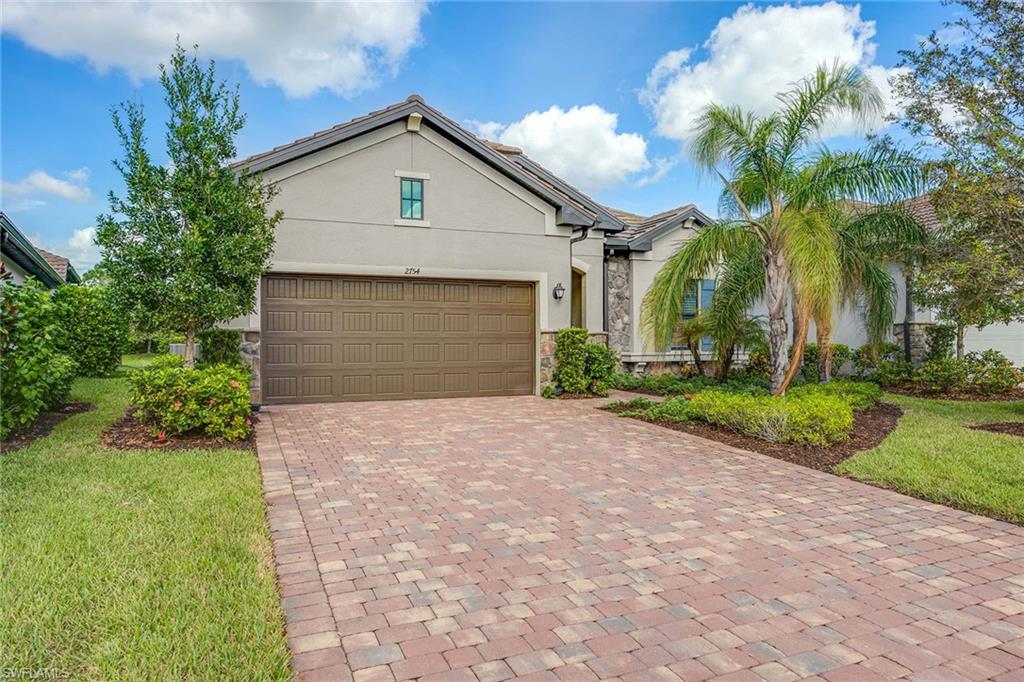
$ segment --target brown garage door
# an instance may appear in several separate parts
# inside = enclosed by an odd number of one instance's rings
[[[532,394],[536,340],[533,284],[525,283],[273,274],[263,277],[261,351],[264,403],[312,402]]]

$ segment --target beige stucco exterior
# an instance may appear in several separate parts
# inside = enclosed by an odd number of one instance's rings
[[[570,247],[573,229],[556,224],[556,208],[427,126],[413,132],[401,121],[266,171],[263,178],[278,190],[271,207],[285,215],[278,227],[270,272],[281,272],[522,281],[535,283],[538,333],[570,325],[570,295],[555,301],[551,290],[560,282],[568,291],[573,266],[586,272],[585,321],[592,331],[602,330],[601,276],[603,236],[598,230]],[[400,177],[424,179],[424,221],[400,219]],[[251,331],[260,331],[259,308],[252,315],[232,321],[230,326]]]

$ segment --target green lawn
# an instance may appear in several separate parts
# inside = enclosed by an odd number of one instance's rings
[[[30,447],[0,456],[0,643],[0,668],[53,668],[81,679],[224,679],[251,680],[289,679],[289,665],[262,501],[258,465],[253,453],[225,450],[176,452],[103,450],[97,442],[100,432],[122,414],[127,403],[125,378],[76,380],[71,399],[95,404],[98,409],[72,417]],[[136,366],[144,361],[137,357],[125,360]]]
[[[1024,438],[968,429],[964,425],[987,422],[1024,421],[1024,405],[1020,402],[965,402],[922,399],[890,394],[885,399],[900,405],[905,411],[896,430],[878,447],[858,454],[836,467],[839,473],[915,496],[993,517],[1024,523]]]

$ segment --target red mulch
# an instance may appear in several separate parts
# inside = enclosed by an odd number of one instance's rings
[[[33,424],[26,428],[9,434],[8,439],[0,442],[0,452],[10,452],[26,447],[36,440],[47,435],[60,423],[73,415],[93,410],[95,406],[91,404],[79,402],[72,402],[55,411],[41,412]]]
[[[171,450],[214,449],[234,449],[246,451],[255,451],[256,446],[255,429],[252,430],[247,438],[237,441],[230,441],[224,438],[195,433],[168,434],[166,440],[161,442],[158,437],[153,435],[155,427],[153,423],[141,420],[133,416],[137,408],[129,407],[125,414],[116,422],[102,433],[101,442],[104,447],[124,450],[143,449]],[[257,419],[253,414],[252,421],[256,423]]]
[[[695,421],[679,423],[660,421],[651,422],[667,428],[684,432],[807,467],[830,472],[834,466],[857,453],[877,446],[894,430],[902,411],[897,405],[882,402],[877,408],[854,412],[854,424],[849,440],[829,446],[817,446],[782,443],[775,443],[703,422]]]
[[[968,427],[972,429],[980,430],[1009,435],[1024,437],[1024,422],[997,422],[991,423],[976,424]]]
[[[911,387],[887,387],[883,389],[887,392],[919,398],[959,401],[992,402],[1024,400],[1024,389],[1018,389],[1007,394],[991,395],[972,392],[948,393],[930,393]]]

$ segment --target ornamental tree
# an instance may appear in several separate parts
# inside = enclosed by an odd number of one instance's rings
[[[124,179],[124,195],[109,194],[110,212],[99,217],[96,240],[103,253],[102,266],[108,275],[111,292],[137,325],[185,333],[185,367],[194,367],[195,336],[199,329],[253,312],[260,275],[268,267],[274,241],[274,229],[283,214],[267,210],[275,191],[263,183],[261,176],[233,169],[230,164],[236,153],[235,139],[246,121],[240,110],[238,88],[217,80],[213,61],[204,67],[178,44],[168,64],[160,68],[168,115],[165,140],[168,163],[156,163],[147,147],[143,106],[125,102],[111,115],[125,155],[113,163]]]

